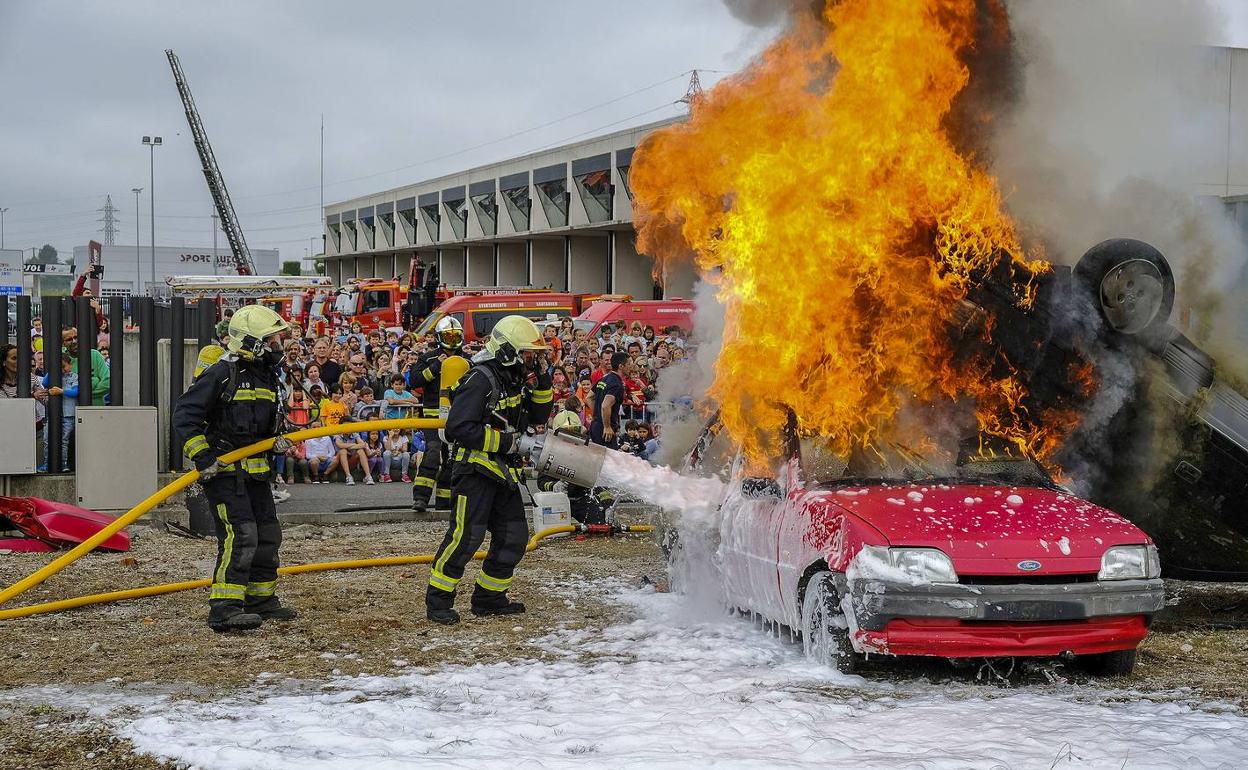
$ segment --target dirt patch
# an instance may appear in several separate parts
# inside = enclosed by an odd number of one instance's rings
[[[80,713],[43,706],[0,708],[0,766],[10,770],[49,770],[53,768],[90,768],[94,770],[175,770],[178,766],[135,752],[132,744],[111,734],[108,730]]]
[[[458,603],[466,621],[449,629],[424,619],[424,591],[429,570],[423,565],[334,571],[282,578],[278,595],[302,614],[290,623],[271,623],[258,631],[240,635],[219,635],[207,629],[206,589],[0,622],[0,656],[10,662],[2,677],[5,686],[58,683],[159,682],[230,688],[253,684],[260,673],[298,679],[385,672],[403,666],[493,660],[503,651],[557,629],[604,625],[614,616],[598,597],[588,594],[571,601],[546,590],[547,586],[613,576],[639,583],[642,573],[661,570],[657,549],[646,536],[548,541],[522,561],[510,594],[528,605],[526,615],[478,620],[467,613],[467,597],[479,563],[470,563]],[[193,579],[211,572],[214,542],[190,540],[155,531],[139,532],[128,554],[91,554],[20,598],[26,604],[149,584]],[[284,564],[435,552],[446,528],[442,522],[330,527],[302,526],[289,529],[282,551]],[[0,583],[8,585],[50,560],[46,554],[5,557],[0,563]]]

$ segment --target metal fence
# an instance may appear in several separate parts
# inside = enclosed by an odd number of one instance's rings
[[[157,340],[170,339],[169,355],[172,365],[184,360],[186,335],[197,338],[201,346],[212,340],[217,308],[210,300],[188,305],[180,296],[158,305],[151,297],[97,299],[82,297],[43,296],[37,304],[28,296],[0,296],[0,344],[15,344],[17,352],[16,397],[32,399],[31,374],[45,378],[47,390],[63,384],[61,343],[70,329],[76,332],[77,354],[73,363],[80,384],[76,401],[79,406],[124,406],[126,376],[138,377],[139,406],[156,406],[160,399],[172,403],[184,390],[183,366],[170,365],[167,393],[157,393]],[[73,451],[68,452],[67,467],[61,460],[63,441],[73,441],[72,431],[63,431],[64,397],[47,397],[42,429],[46,431],[44,456],[47,472],[72,471]],[[126,370],[124,339],[127,332],[138,333],[137,374]],[[42,321],[43,356],[42,367],[37,366],[32,333],[36,317]],[[170,469],[182,469],[181,445],[172,439],[168,443]],[[99,332],[107,319],[110,351],[95,354],[100,345]],[[108,379],[99,376],[101,366]]]

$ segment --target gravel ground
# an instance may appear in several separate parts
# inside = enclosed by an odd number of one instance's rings
[[[587,592],[566,590],[585,580],[612,577],[634,584],[663,576],[662,557],[649,536],[627,536],[608,539],[550,540],[524,558],[511,593],[529,606],[525,616],[478,620],[467,614],[460,626],[445,628],[424,620],[423,593],[428,568],[423,565],[329,572],[283,578],[279,594],[302,612],[299,619],[241,635],[219,635],[207,630],[205,589],[0,623],[1,687],[59,684],[153,687],[188,698],[213,698],[222,691],[273,685],[286,678],[320,680],[338,675],[383,674],[408,667],[551,655],[533,641],[558,628],[603,628],[620,618],[617,608]],[[1171,583],[1171,606],[1143,646],[1136,674],[1116,684],[1151,697],[1202,696],[1248,706],[1248,591],[1243,587]],[[46,706],[0,708],[0,768],[145,768],[165,766],[136,754],[104,726],[79,714]],[[129,554],[92,554],[18,599],[25,604],[89,593],[199,577],[211,571],[213,543],[139,529]],[[291,563],[434,552],[445,528],[441,522],[328,526],[303,525],[287,529],[282,560]],[[943,665],[900,665],[892,661],[867,674],[874,678],[955,678],[975,676]],[[10,584],[50,560],[48,554],[0,556],[0,584]],[[469,585],[477,568],[473,561],[464,580]]]

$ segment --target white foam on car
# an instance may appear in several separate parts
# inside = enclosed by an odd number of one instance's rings
[[[598,485],[620,490],[649,503],[680,512],[683,521],[691,518],[706,521],[711,520],[726,491],[726,486],[716,478],[684,476],[665,466],[656,466],[634,455],[614,451],[606,452]]]
[[[966,682],[868,681],[807,663],[800,648],[736,619],[691,620],[677,595],[644,593],[599,583],[587,587],[604,592],[633,616],[601,630],[562,630],[536,642],[551,657],[410,669],[386,676],[338,677],[325,682],[276,682],[203,701],[116,686],[27,688],[0,693],[0,702],[81,708],[107,720],[140,751],[205,770],[397,770],[416,767],[673,768],[703,767],[870,768],[921,767],[930,770],[1009,767],[1168,768],[1200,770],[1248,765],[1248,722],[1234,705],[1196,700],[1190,691],[1149,695],[1085,685],[1055,684],[1014,689]]]

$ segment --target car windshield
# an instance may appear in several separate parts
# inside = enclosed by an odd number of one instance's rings
[[[803,438],[801,442],[801,462],[808,482],[819,485],[861,482],[865,481],[886,482],[945,481],[963,483],[996,483],[1050,486],[1054,483],[1046,471],[1031,458],[1020,456],[993,442],[971,439],[943,447],[929,441],[920,446],[909,446],[894,442],[855,448],[847,458],[829,449],[828,441],[817,438]]]
[[[435,311],[429,314],[416,330],[415,335],[419,338],[431,333],[437,322],[443,317],[443,313]]]
[[[590,319],[573,319],[573,329],[585,331],[588,335],[598,324],[598,321]]]

